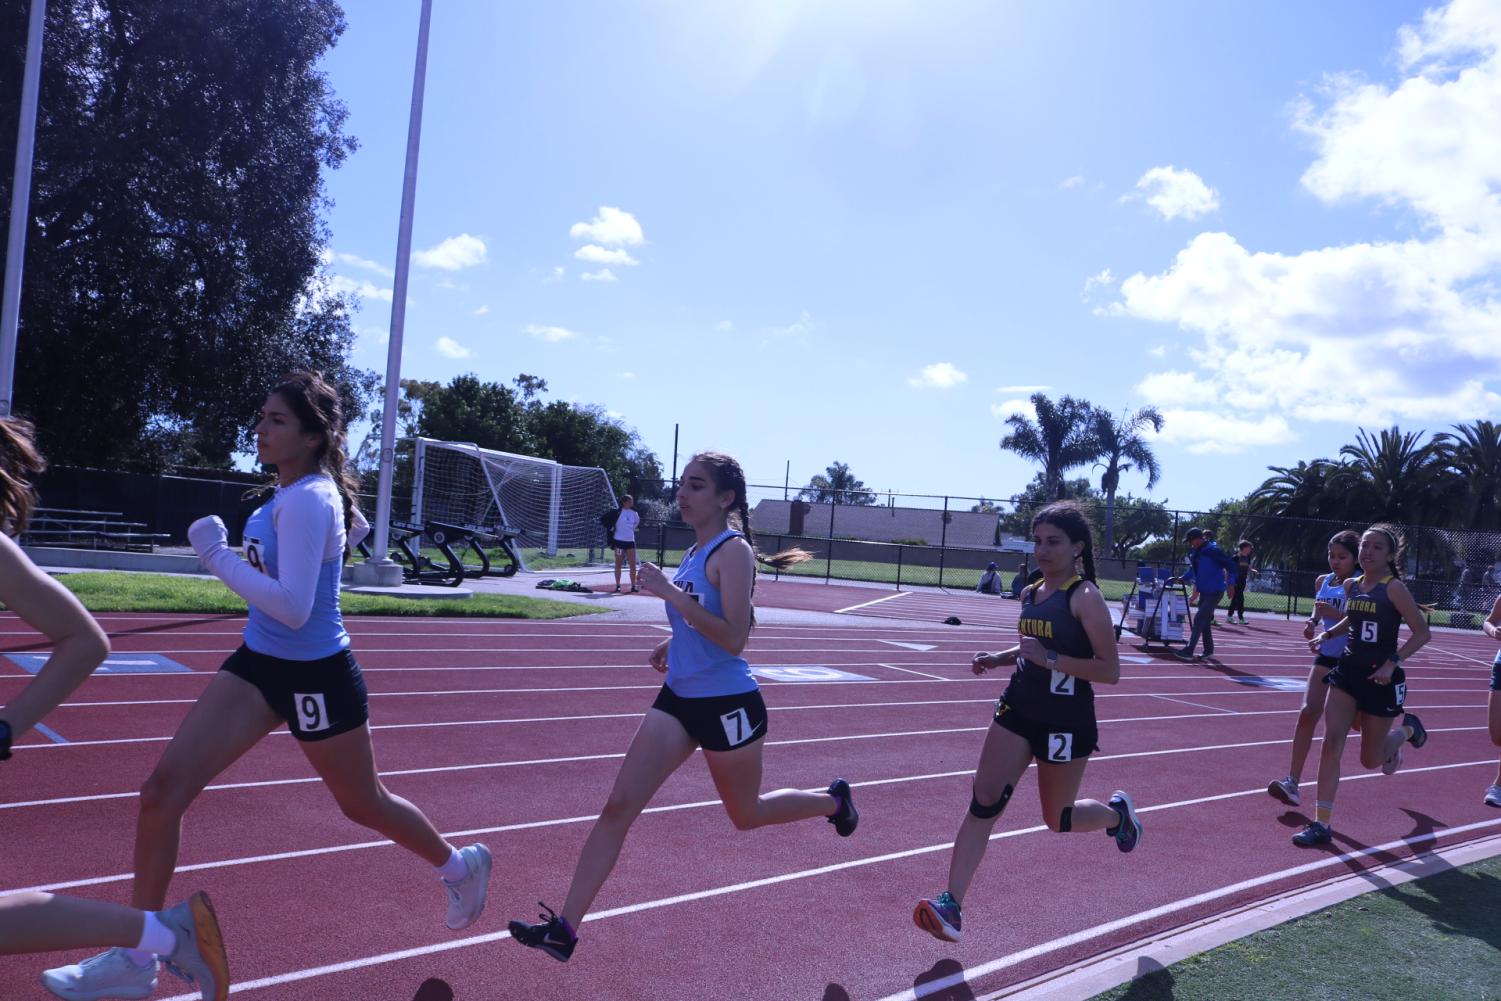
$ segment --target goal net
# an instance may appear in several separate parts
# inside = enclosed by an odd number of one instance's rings
[[[554,461],[478,447],[473,444],[420,438],[416,439],[412,509],[415,522],[439,521],[492,532],[508,529],[520,532],[518,543],[524,561],[537,562],[539,557],[558,557],[566,550],[596,550],[606,545],[599,518],[602,512],[616,506],[614,490],[605,471],[597,467],[566,466]],[[579,560],[581,554],[572,554],[570,562]]]

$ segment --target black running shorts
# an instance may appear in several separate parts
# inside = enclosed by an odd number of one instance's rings
[[[635,541],[612,539],[610,543],[612,549],[623,553],[632,551],[636,549],[636,545]]]
[[[651,707],[676,719],[695,742],[706,751],[722,752],[750,745],[765,736],[768,726],[767,710],[759,689],[733,695],[696,698],[679,697],[665,683]]]
[[[360,727],[368,721],[368,693],[359,665],[348,648],[326,658],[310,661],[286,660],[255,652],[242,644],[220,668],[256,686],[269,705],[287,724],[294,737],[300,741],[324,740]]]
[[[1490,685],[1489,690],[1494,691],[1501,692],[1501,659],[1498,659],[1493,665]]]
[[[1389,684],[1376,684],[1370,678],[1381,665],[1370,665],[1344,656],[1324,679],[1325,683],[1346,692],[1354,699],[1359,710],[1371,716],[1394,718],[1402,715],[1406,692],[1405,673],[1400,666],[1396,668]]]
[[[1319,654],[1315,656],[1314,666],[1330,670],[1337,666],[1339,662],[1339,658],[1329,655]]]
[[[1035,758],[1041,763],[1064,763],[1089,756],[1098,750],[1098,726],[1093,723],[1077,723],[1067,727],[1047,724],[1027,718],[1003,699],[998,700],[993,722],[1027,741]]]

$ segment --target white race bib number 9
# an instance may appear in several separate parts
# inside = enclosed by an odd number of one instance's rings
[[[243,542],[244,559],[258,572],[266,573],[261,551],[262,544],[261,539],[245,536]]]
[[[1050,691],[1056,695],[1075,695],[1075,676],[1055,670],[1050,670],[1051,678]]]
[[[330,724],[323,693],[303,694],[294,692],[294,703],[296,708],[298,728],[300,732],[307,733],[316,732],[328,729]]]
[[[730,746],[734,747],[750,739],[753,735],[753,729],[745,710],[741,708],[731,713],[721,715],[720,720]]]
[[[1050,733],[1047,738],[1048,744],[1048,761],[1053,762],[1067,762],[1072,760],[1072,733]]]

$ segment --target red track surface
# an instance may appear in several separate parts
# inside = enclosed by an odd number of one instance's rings
[[[1292,624],[1270,619],[1216,633],[1224,667],[1190,667],[1122,642],[1124,679],[1099,698],[1103,750],[1090,765],[1082,794],[1102,798],[1117,786],[1133,792],[1147,829],[1137,853],[1121,856],[1105,836],[1055,836],[1042,829],[1032,780],[1024,778],[967,902],[965,942],[947,946],[915,930],[909,917],[914,900],[943,888],[951,838],[969,798],[969,775],[1003,677],[973,678],[966,667],[971,652],[1009,642],[1016,604],[989,599],[982,607],[1003,629],[898,628],[853,614],[846,628],[760,627],[748,655],[755,665],[832,665],[872,681],[764,685],[773,720],[765,756],[767,786],[823,787],[836,774],[854,782],[863,824],[848,841],[820,821],[739,834],[723,815],[701,761],[689,761],[637,824],[567,966],[503,939],[506,918],[532,918],[538,898],[560,907],[576,855],[659,678],[643,661],[664,632],[649,625],[572,620],[561,623],[352,619],[356,650],[368,673],[378,756],[389,786],[421,805],[454,841],[485,840],[497,858],[488,911],[475,927],[455,935],[442,928],[444,898],[427,865],[343,819],[284,731],[273,735],[205,792],[187,817],[174,899],[198,887],[211,892],[224,923],[238,988],[251,997],[291,999],[459,999],[880,999],[911,990],[951,999],[984,993],[1107,949],[1305,883],[1413,853],[1409,845],[1369,853],[1366,848],[1436,833],[1443,844],[1497,832],[1501,816],[1479,803],[1498,755],[1485,736],[1485,690],[1495,643],[1472,635],[1439,634],[1410,668],[1411,702],[1434,736],[1394,778],[1363,774],[1348,750],[1335,851],[1299,850],[1287,838],[1306,819],[1266,797],[1266,781],[1283,773],[1299,694],[1236,684],[1235,675],[1305,676],[1308,658]],[[69,744],[32,734],[0,772],[1,890],[40,887],[127,901],[137,790],[192,700],[238,638],[238,619],[105,615],[117,652],[159,651],[195,669],[187,675],[97,675],[47,721]],[[47,998],[35,974],[72,956],[0,957],[0,981],[12,1001]],[[839,608],[883,596],[866,588],[820,589],[780,582],[758,598]],[[0,616],[0,654],[36,648],[37,637],[12,617]],[[26,676],[0,655],[0,701],[14,694]],[[873,606],[893,613],[914,595]],[[968,988],[944,985],[969,969]]]

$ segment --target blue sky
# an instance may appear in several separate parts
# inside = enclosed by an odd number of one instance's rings
[[[434,6],[403,375],[444,380],[467,370],[501,382],[524,370],[547,378],[553,394],[617,412],[670,465],[674,423],[681,423],[683,451],[716,446],[739,455],[753,480],[779,483],[789,459],[795,484],[840,459],[874,489],[1001,497],[1021,490],[1033,468],[997,448],[1006,417],[1035,386],[1118,410],[1154,404],[1167,414],[1156,497],[1189,509],[1247,493],[1275,466],[1333,453],[1360,425],[1429,428],[1501,414],[1501,5],[1465,0],[1433,10],[1420,4],[984,3],[901,0],[573,2],[528,5],[446,0]],[[350,2],[347,32],[324,63],[362,148],[329,178],[332,281],[363,293],[356,362],[383,371],[418,4]]]

